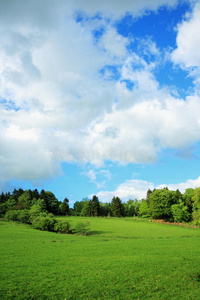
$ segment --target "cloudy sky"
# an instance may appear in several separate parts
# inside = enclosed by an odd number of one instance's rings
[[[200,29],[200,1],[156,0],[58,0],[0,0],[0,191],[11,191],[15,188],[38,188],[52,191],[60,201],[68,196],[71,207],[75,201],[96,194],[102,202],[110,201],[115,194],[123,200],[144,198],[148,189],[167,186],[171,189],[180,189],[183,193],[186,188],[200,187]]]

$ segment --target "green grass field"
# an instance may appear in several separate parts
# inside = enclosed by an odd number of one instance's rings
[[[91,218],[69,217],[69,221],[73,226],[79,221],[90,220],[91,236],[80,236],[59,234],[48,232],[44,232],[34,229],[30,226],[12,222],[0,221],[0,229],[1,241],[0,245],[1,263],[0,299],[136,299],[200,299],[200,229],[187,228],[127,218],[123,219],[107,218]]]

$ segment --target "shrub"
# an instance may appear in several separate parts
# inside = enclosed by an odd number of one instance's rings
[[[23,223],[30,223],[30,212],[27,210],[24,210],[20,211],[20,212],[18,216],[18,220]]]
[[[87,222],[78,222],[75,227],[73,231],[75,234],[80,235],[88,235],[89,233],[89,228],[90,230],[89,225],[91,223]]]
[[[37,218],[33,220],[32,224],[34,228],[39,229],[45,231],[54,231],[54,227],[57,222],[56,219],[55,219],[51,217],[47,216],[48,217],[37,217]]]
[[[70,233],[70,225],[68,221],[64,221],[66,222],[61,222],[55,223],[54,228],[55,231],[59,233]]]
[[[5,215],[5,218],[9,220],[17,221],[19,216],[20,212],[19,210],[9,210],[11,211],[7,211]]]
[[[41,211],[41,207],[38,205],[33,205],[30,210],[30,223],[32,223],[34,219],[40,215]]]

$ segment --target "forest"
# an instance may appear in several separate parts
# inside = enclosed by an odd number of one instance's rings
[[[80,201],[75,201],[73,208],[69,208],[69,201],[66,197],[63,201],[59,201],[52,192],[43,190],[40,193],[37,189],[33,190],[14,189],[12,193],[8,192],[6,193],[2,192],[0,196],[0,217],[4,217],[8,219],[25,223],[32,224],[35,228],[55,231],[55,226],[56,220],[53,216],[62,216],[109,217],[131,217],[136,216],[144,218],[157,219],[161,219],[170,222],[180,223],[183,222],[188,222],[195,226],[200,226],[200,188],[189,188],[182,194],[179,190],[173,191],[169,190],[167,187],[162,189],[147,190],[146,198],[141,200],[131,199],[124,203],[123,203],[119,197],[113,197],[110,203],[101,203],[95,194],[91,199],[85,198]],[[44,223],[47,225],[40,225]]]

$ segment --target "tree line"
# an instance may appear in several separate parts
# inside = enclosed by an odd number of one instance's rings
[[[145,198],[141,200],[131,199],[124,203],[123,203],[119,197],[113,197],[110,203],[101,203],[95,194],[91,199],[85,198],[80,201],[75,201],[73,208],[69,208],[69,201],[66,197],[63,201],[59,201],[52,192],[42,190],[39,193],[37,189],[33,190],[25,190],[21,189],[16,189],[11,193],[6,193],[2,192],[0,196],[0,216],[2,217],[7,216],[21,212],[22,216],[25,211],[27,215],[35,215],[48,213],[48,214],[68,216],[81,216],[96,217],[100,216],[107,217],[128,217],[137,216],[155,219],[163,219],[170,222],[194,222],[192,223],[200,227],[200,188],[192,189],[193,188],[186,189],[185,193],[182,193],[178,190],[172,191],[167,188],[160,189],[148,190]]]

